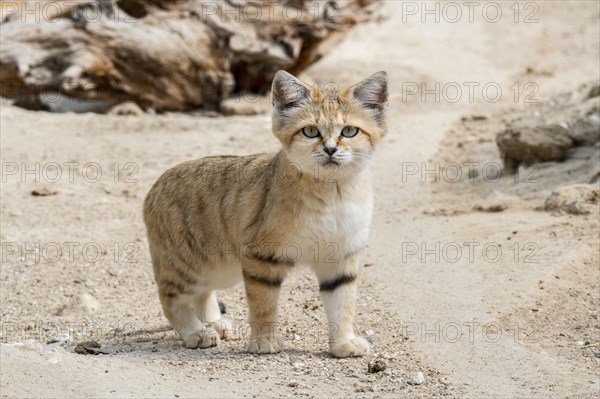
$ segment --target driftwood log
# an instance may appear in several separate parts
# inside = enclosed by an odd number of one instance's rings
[[[235,93],[267,93],[275,72],[281,68],[296,74],[320,58],[355,25],[374,18],[375,0],[312,1],[308,0],[269,1],[255,0],[122,0],[0,1],[2,21],[0,25],[0,96],[15,99],[15,104],[34,109],[60,109],[55,103],[75,101],[80,110],[100,111],[123,101],[133,101],[146,109],[180,111],[199,107],[218,109],[221,102]]]

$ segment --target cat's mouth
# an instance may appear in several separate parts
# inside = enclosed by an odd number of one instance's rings
[[[338,162],[333,159],[329,159],[322,163],[323,166],[335,166],[339,165],[339,162]]]

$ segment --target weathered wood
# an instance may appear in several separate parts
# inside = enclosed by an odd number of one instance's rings
[[[182,110],[199,107],[215,108],[232,93],[266,93],[275,72],[280,69],[298,73],[322,57],[327,48],[342,38],[353,25],[371,19],[376,0],[317,1],[291,0],[280,2],[259,1],[153,0],[67,0],[61,1],[37,1],[3,2],[0,29],[0,66],[1,96],[16,99],[17,104],[31,108],[60,109],[90,108],[97,111],[123,101],[134,101],[143,107],[158,110]]]

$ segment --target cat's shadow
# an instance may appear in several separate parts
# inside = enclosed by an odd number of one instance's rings
[[[182,356],[186,358],[195,353],[200,357],[206,357],[213,361],[239,359],[245,359],[251,357],[257,357],[274,358],[281,355],[281,353],[259,355],[248,353],[246,349],[246,338],[238,338],[227,340],[222,340],[220,346],[203,349],[194,349],[186,348],[178,335],[169,325],[137,330],[107,338],[100,341],[103,349],[114,355],[127,354],[145,355],[151,358],[177,357]],[[293,356],[313,356],[321,359],[334,358],[326,351],[313,351],[305,349],[290,348],[288,343],[288,347],[283,351],[287,354]]]

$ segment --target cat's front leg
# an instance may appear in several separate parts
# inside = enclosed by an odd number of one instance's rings
[[[250,333],[248,349],[249,353],[256,353],[260,354],[281,352],[284,348],[284,340],[278,329],[277,307],[281,284],[287,272],[284,266],[273,265],[260,262],[246,262],[243,267],[244,284],[249,308],[249,315]]]
[[[353,327],[357,287],[358,256],[354,254],[338,262],[329,264],[323,263],[313,266],[319,281],[321,296],[328,319],[329,329],[329,344],[331,354],[337,357],[365,356],[369,351],[369,343],[365,338],[355,335]]]

